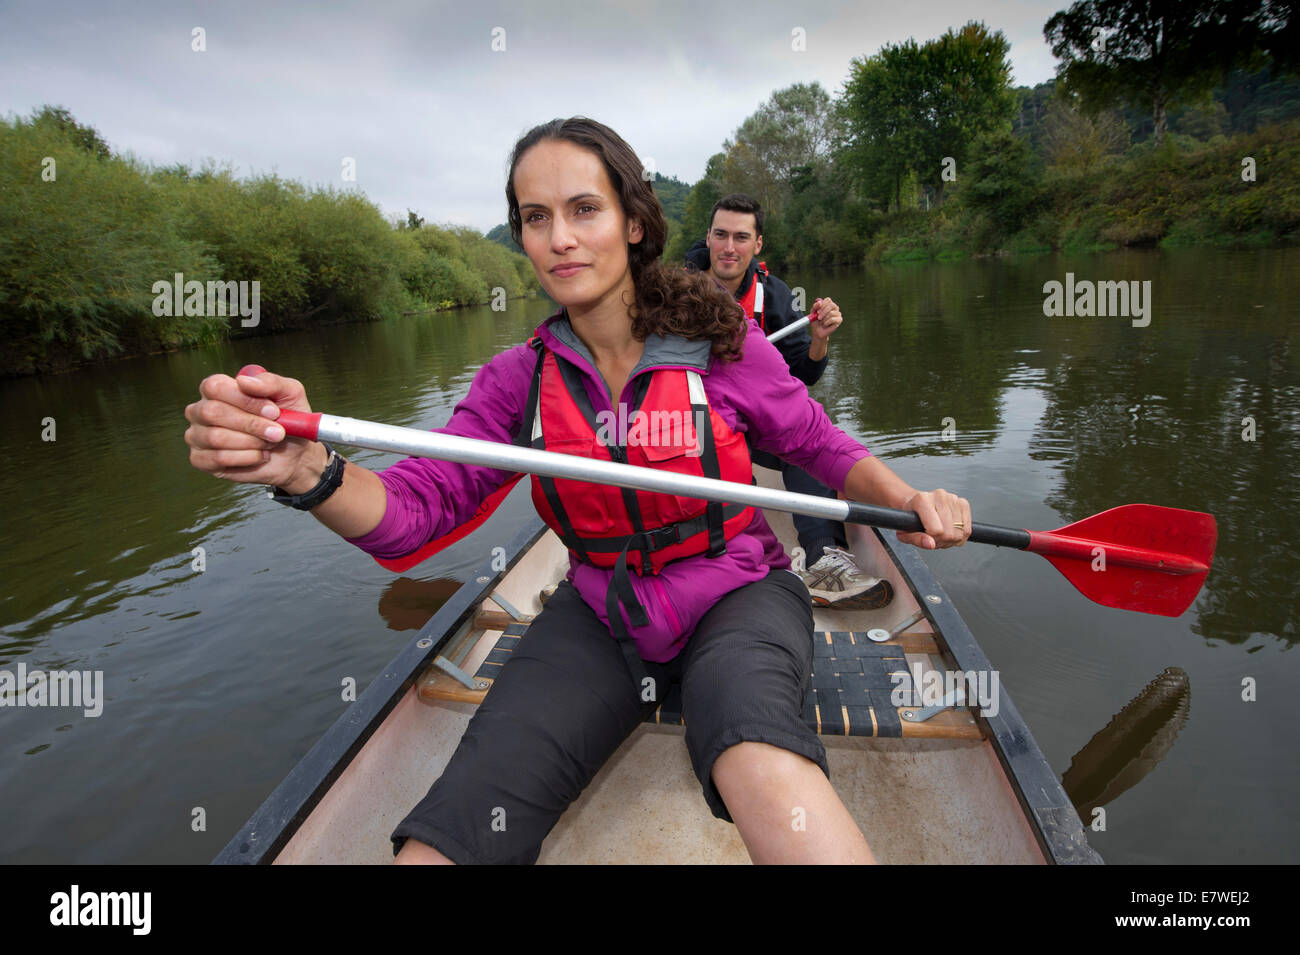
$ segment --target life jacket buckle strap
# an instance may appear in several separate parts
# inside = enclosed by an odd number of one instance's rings
[[[643,531],[638,536],[644,537],[645,542],[644,552],[650,552],[656,551],[680,542],[680,524],[670,524],[656,529]]]

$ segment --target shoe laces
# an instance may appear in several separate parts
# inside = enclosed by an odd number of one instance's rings
[[[861,574],[860,570],[853,555],[847,551],[836,547],[825,547],[822,558],[818,562],[819,566],[826,560],[832,568],[854,574]]]

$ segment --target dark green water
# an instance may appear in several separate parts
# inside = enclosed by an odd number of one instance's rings
[[[929,556],[1055,770],[1063,774],[1075,753],[1165,667],[1181,667],[1190,682],[1190,714],[1165,756],[1106,806],[1106,829],[1089,835],[1108,862],[1296,862],[1300,814],[1295,693],[1300,521],[1300,360],[1297,353],[1300,250],[1152,252],[885,267],[854,274],[784,275],[790,284],[835,297],[846,315],[825,380],[813,391],[837,420],[917,486],[955,489],[971,499],[976,519],[1046,530],[1119,504],[1140,501],[1215,513],[1221,534],[1214,568],[1196,605],[1178,620],[1111,610],[1085,600],[1042,558],[976,546]],[[203,376],[254,361],[304,381],[314,408],[423,428],[443,424],[485,359],[521,340],[550,310],[545,302],[516,302],[502,315],[485,309],[335,329],[119,362],[61,377],[2,382],[0,668],[102,670],[106,700],[97,719],[71,708],[0,708],[0,862],[207,862],[346,706],[340,685],[350,676],[361,690],[455,585],[508,538],[530,505],[519,493],[479,532],[400,580],[302,514],[269,502],[259,489],[216,481],[189,468],[183,412]],[[1152,281],[1152,322],[1142,329],[1125,318],[1045,318],[1043,282],[1076,279]],[[376,469],[396,456],[360,451],[352,459]],[[42,441],[43,419],[55,419],[55,441]],[[195,571],[193,548],[204,547],[205,570]],[[1254,441],[1243,440],[1244,418],[1254,419]],[[1248,678],[1257,699],[1242,700]]]

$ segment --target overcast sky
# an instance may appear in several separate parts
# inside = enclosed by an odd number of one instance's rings
[[[156,164],[197,164],[208,157],[233,164],[240,174],[272,172],[309,183],[359,189],[391,216],[413,207],[429,220],[467,224],[484,231],[505,220],[504,175],[509,148],[526,128],[557,116],[586,115],[612,126],[658,171],[693,183],[726,137],[774,91],[793,83],[819,81],[832,95],[840,91],[853,57],[875,54],[886,43],[930,39],[976,18],[1009,37],[1015,85],[1033,85],[1053,76],[1055,62],[1042,36],[1043,23],[1067,0],[979,0],[975,2],[766,2],[713,4],[705,0],[624,0],[595,7],[575,0],[434,2],[157,2],[0,0],[0,113],[26,115],[44,103],[63,105],[119,150]],[[356,183],[343,181],[343,158],[355,159]],[[192,50],[194,28],[202,28],[206,51]],[[795,29],[802,29],[807,49],[792,50]]]

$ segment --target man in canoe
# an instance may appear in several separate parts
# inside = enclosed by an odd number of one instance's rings
[[[707,237],[693,245],[686,255],[687,266],[707,273],[733,296],[767,336],[803,318],[790,288],[756,258],[762,249],[764,213],[759,200],[740,192],[722,197],[712,208]],[[889,581],[863,574],[849,551],[843,524],[823,518],[795,514],[793,519],[804,558],[799,571],[816,604],[848,610],[875,609],[887,605],[893,596]],[[843,321],[839,307],[830,297],[817,299],[813,306],[816,319],[807,329],[784,336],[777,344],[793,375],[811,388],[821,377],[827,365],[829,337]],[[754,463],[781,471],[787,491],[834,498],[835,492],[799,468],[758,449],[752,451]]]
[[[571,571],[517,645],[436,783],[391,835],[398,862],[534,862],[546,835],[610,756],[650,712],[671,680],[681,680],[687,747],[706,802],[716,817],[734,822],[755,862],[871,862],[871,850],[830,783],[824,746],[800,715],[813,658],[811,599],[759,510],[575,482],[533,478],[533,498],[541,514],[570,547]],[[533,340],[495,356],[477,375],[443,432],[703,475],[714,474],[749,483],[747,442],[795,463],[854,499],[915,510],[926,530],[898,538],[926,549],[961,545],[972,527],[968,501],[943,490],[918,492],[832,423],[757,328],[710,279],[661,264],[667,222],[634,152],[612,129],[579,117],[536,126],[517,142],[506,186],[511,229],[560,311],[539,327]],[[220,478],[277,486],[281,496],[368,553],[382,558],[408,554],[461,523],[511,475],[496,469],[409,457],[378,473],[345,461],[319,442],[286,437],[275,419],[281,409],[311,411],[302,382],[258,369],[252,374],[209,376],[186,412],[191,464]],[[628,446],[603,445],[594,415],[612,412],[615,399],[635,409],[685,413],[702,426],[688,436],[663,428]],[[796,807],[807,825],[797,830],[789,824]]]

